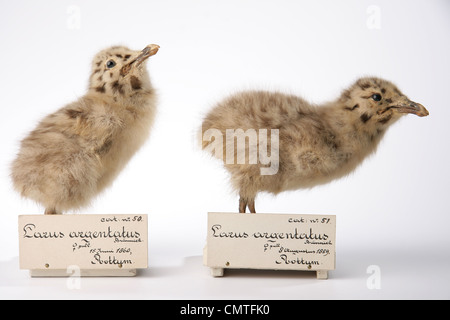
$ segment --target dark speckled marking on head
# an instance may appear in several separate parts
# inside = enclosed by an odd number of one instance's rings
[[[115,92],[119,92],[120,94],[124,94],[123,85],[118,82],[120,81],[114,81],[111,85],[111,87],[114,93]]]
[[[360,117],[361,121],[364,123],[365,123],[371,119],[372,117],[372,116],[366,113],[363,113]]]
[[[393,101],[393,100],[389,98],[384,100],[388,103],[392,103]]]
[[[352,111],[358,108],[359,106],[357,103],[355,106],[351,107],[345,107],[346,110]]]
[[[341,99],[345,99],[349,100],[351,99],[351,95],[350,90],[345,90],[342,92]]]
[[[384,88],[382,88],[381,91],[382,94],[385,94],[386,93],[386,89]]]
[[[389,120],[390,121],[393,116],[393,115],[391,112],[390,114],[383,118],[378,120],[377,122],[382,124],[386,124]]]
[[[96,91],[101,93],[105,93],[106,91],[105,87],[106,83],[103,83],[102,85],[95,88]]]
[[[130,83],[133,90],[140,90],[142,88],[142,84],[140,80],[136,77],[135,76],[131,76],[130,79]]]
[[[377,113],[378,114],[380,115],[383,114],[389,110],[393,108],[392,107],[388,107],[382,110],[378,110]]]
[[[371,87],[371,84],[369,83],[358,83],[358,84],[362,90],[365,90]]]

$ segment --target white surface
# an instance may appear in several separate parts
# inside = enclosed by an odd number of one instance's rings
[[[2,62],[0,136],[0,191],[2,204],[0,230],[0,298],[214,298],[285,299],[322,298],[450,298],[450,240],[448,234],[450,211],[448,196],[450,184],[449,122],[450,26],[450,1],[286,1],[125,1],[29,1],[5,2],[0,3],[0,58]],[[351,176],[328,185],[310,190],[285,193],[277,197],[262,195],[257,200],[256,209],[263,212],[336,214],[337,218],[337,268],[326,281],[315,280],[315,273],[248,271],[228,271],[224,278],[212,278],[202,263],[201,255],[206,236],[206,211],[236,211],[238,203],[227,182],[227,175],[218,162],[199,152],[194,139],[202,117],[214,103],[235,90],[253,88],[276,89],[301,95],[314,102],[321,102],[336,97],[340,91],[361,75],[376,75],[393,81],[413,100],[424,104],[431,113],[427,118],[408,116],[389,130],[376,155],[369,159]],[[84,94],[89,74],[90,59],[99,50],[113,44],[125,44],[137,50],[156,42],[161,48],[148,64],[152,80],[160,95],[159,113],[150,140],[111,187],[83,213],[149,213],[150,268],[135,278],[113,279],[108,278],[80,279],[81,288],[66,279],[31,279],[26,271],[18,270],[17,215],[22,214],[41,214],[42,208],[21,198],[10,189],[9,166],[16,153],[19,141],[33,128],[41,117]],[[369,265],[379,267],[381,288],[370,290],[367,285]],[[375,24],[380,29],[369,29],[373,24],[374,12],[380,12]]]

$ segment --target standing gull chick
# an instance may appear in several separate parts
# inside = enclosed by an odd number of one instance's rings
[[[78,100],[45,117],[31,133],[22,141],[19,153],[12,165],[11,175],[15,189],[23,196],[34,200],[46,207],[45,214],[60,214],[64,211],[75,209],[88,205],[93,197],[109,186],[130,159],[146,140],[155,115],[156,107],[156,98],[145,66],[146,59],[157,53],[159,46],[152,44],[140,51],[134,51],[122,46],[111,47],[98,53],[93,60],[88,92]]]
[[[225,167],[231,174],[232,186],[240,193],[239,211],[243,213],[248,206],[250,212],[255,213],[255,196],[262,191],[278,194],[283,191],[307,188],[326,183],[349,174],[368,156],[375,151],[387,128],[404,115],[413,114],[423,117],[429,114],[423,105],[411,101],[391,82],[377,78],[367,77],[358,80],[336,100],[320,106],[310,104],[300,97],[273,92],[256,91],[242,92],[225,99],[209,112],[202,123],[202,148],[214,152],[215,156],[224,160]],[[278,130],[279,138],[275,147],[270,139],[262,144],[259,142],[234,144],[234,139],[221,139],[204,138],[209,130],[215,130],[225,136],[230,129],[247,133],[251,130],[258,131],[265,129],[270,133],[274,129]],[[255,143],[258,150],[269,147],[272,152],[277,152],[276,174],[262,175],[260,169],[265,166],[260,163],[252,164],[248,161],[251,150],[256,150]],[[233,150],[235,156],[241,152],[245,154],[246,161],[243,165],[236,161],[225,161],[226,148]],[[246,137],[250,140],[250,134]]]

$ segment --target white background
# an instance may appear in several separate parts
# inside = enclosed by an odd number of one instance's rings
[[[44,298],[254,299],[355,298],[359,299],[398,298],[450,298],[450,200],[449,106],[450,70],[450,2],[445,0],[361,1],[263,1],[259,0],[195,1],[33,1],[1,1],[0,8],[0,93],[0,193],[1,197],[0,248],[0,298]],[[223,279],[212,278],[201,257],[206,237],[206,213],[210,211],[237,212],[238,198],[231,190],[227,174],[218,162],[199,151],[195,137],[203,116],[215,103],[227,95],[241,89],[266,89],[294,93],[318,103],[332,99],[357,78],[366,75],[375,75],[395,82],[406,95],[429,108],[430,116],[425,118],[408,115],[389,130],[376,153],[350,176],[322,187],[285,193],[278,196],[261,195],[256,202],[258,212],[335,214],[337,218],[337,268],[327,281],[317,281],[312,272],[229,271]],[[83,95],[86,90],[91,59],[96,52],[111,45],[122,44],[137,50],[152,42],[162,47],[148,64],[153,83],[159,94],[158,116],[149,141],[110,188],[81,213],[149,213],[149,269],[133,279],[83,278],[78,289],[69,286],[66,279],[31,279],[18,265],[17,217],[21,214],[42,214],[43,208],[19,197],[11,188],[8,169],[21,141],[42,117]],[[379,266],[381,289],[369,289],[367,267]]]

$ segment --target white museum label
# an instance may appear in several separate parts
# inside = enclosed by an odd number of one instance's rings
[[[148,268],[148,230],[147,215],[97,215],[73,214],[71,215],[19,215],[19,260],[21,269],[38,270],[60,270],[75,266],[81,269],[93,270],[100,269],[131,269]]]
[[[210,268],[234,268],[292,270],[335,270],[335,251],[336,217],[332,215],[267,214],[218,213],[208,213],[208,227],[205,263]]]

